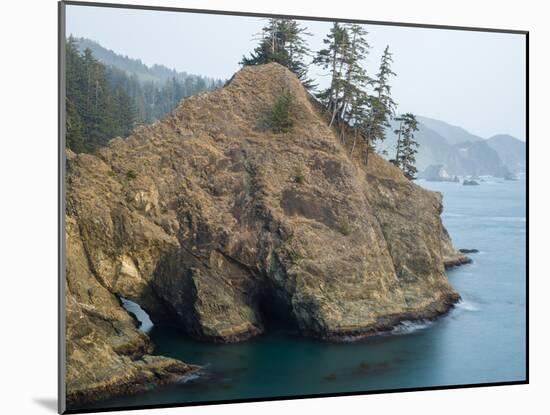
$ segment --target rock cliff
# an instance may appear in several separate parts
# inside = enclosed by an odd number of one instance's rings
[[[150,315],[153,323],[175,325],[194,337],[208,341],[228,342],[245,340],[266,331],[266,317],[273,315],[293,323],[303,335],[333,340],[356,338],[390,329],[403,320],[433,318],[445,312],[460,298],[445,276],[445,267],[467,258],[455,250],[441,222],[442,196],[410,183],[395,166],[372,153],[366,169],[359,151],[351,158],[349,147],[340,142],[295,76],[277,63],[241,69],[224,89],[186,98],[173,113],[154,125],[141,128],[127,139],[116,139],[96,154],[67,155],[66,237],[67,241],[67,388],[70,403],[138,390],[152,383],[170,382],[195,368],[184,363],[151,354],[152,345],[120,303],[119,296],[138,302]],[[262,128],[259,122],[284,90],[294,94],[293,128],[290,133],[274,134]]]

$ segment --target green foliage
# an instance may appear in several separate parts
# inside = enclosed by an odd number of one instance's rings
[[[389,46],[386,46],[381,59],[380,67],[375,79],[371,80],[371,84],[373,87],[374,93],[369,97],[368,102],[369,111],[368,116],[368,121],[365,129],[369,142],[373,143],[385,140],[385,128],[389,126],[391,120],[395,114],[396,105],[391,96],[391,87],[389,84],[389,78],[396,75],[391,68],[391,64],[393,63],[392,54],[389,50]]]
[[[93,57],[92,52],[87,48],[81,56],[73,38],[69,38],[66,43],[66,146],[76,152],[91,152],[104,145],[112,138],[116,136],[126,136],[132,131],[135,125],[135,111],[128,95],[121,88],[114,90],[108,81],[106,68]]]
[[[173,70],[163,65],[156,64],[152,66],[148,66],[138,59],[134,59],[116,53],[111,50],[105,48],[98,43],[90,39],[84,38],[77,38],[76,41],[79,51],[83,53],[85,49],[90,49],[95,57],[104,65],[109,69],[115,69],[123,75],[130,74],[132,79],[135,76],[142,85],[146,83],[152,83],[158,87],[169,84],[175,79],[182,89],[187,89],[186,96],[191,95],[202,90],[221,86],[223,82],[215,79]],[[191,91],[197,87],[199,89],[194,92]]]
[[[411,180],[416,178],[417,169],[415,165],[416,163],[416,155],[418,151],[419,144],[414,137],[414,132],[418,131],[417,122],[415,115],[411,113],[407,113],[395,118],[396,121],[399,121],[399,128],[394,131],[397,136],[396,154],[395,159],[391,160],[391,162],[401,169],[407,178]]]
[[[298,184],[302,184],[305,183],[305,176],[300,172],[299,172],[294,176],[293,181]]]
[[[290,91],[285,91],[277,97],[273,106],[266,115],[265,119],[265,123],[268,128],[276,134],[289,132],[293,126],[292,114],[295,106],[295,99],[294,94]]]
[[[220,82],[197,76],[181,74],[164,67],[156,66],[149,68],[140,62],[116,54],[103,48],[96,43],[85,39],[76,39],[69,37],[66,42],[66,146],[76,152],[92,152],[105,145],[111,139],[118,136],[124,137],[129,135],[137,125],[154,122],[175,108],[183,97],[208,89],[212,89],[222,86]],[[83,45],[90,45],[106,61],[126,69],[106,65],[100,62],[90,48],[83,49]]]
[[[332,115],[331,124],[335,121],[335,117],[338,116],[337,122],[341,115],[341,106],[339,102],[341,98],[344,81],[344,75],[346,59],[346,52],[349,46],[349,34],[345,27],[336,21],[323,41],[326,47],[318,51],[313,61],[314,64],[319,65],[323,70],[328,70],[331,78],[329,87],[317,93],[316,95]]]
[[[66,102],[66,146],[74,151],[78,153],[86,150],[84,143],[83,130],[83,126],[81,118],[76,108],[74,101],[67,99]]]
[[[369,76],[363,63],[369,52],[370,47],[366,39],[367,32],[362,25],[334,23],[324,40],[326,47],[318,52],[313,62],[329,72],[331,79],[330,86],[316,95],[324,105],[330,115],[329,125],[339,127],[341,139],[345,142],[346,132],[351,130],[353,134],[353,149],[358,136],[365,141],[366,155],[365,161],[368,161],[368,152],[377,140],[383,140],[385,136],[385,130],[394,114],[396,105],[391,96],[391,89],[388,79],[396,74],[391,70],[392,56],[388,47],[384,50],[378,73],[373,77]]]
[[[274,62],[281,64],[296,74],[304,86],[309,89],[314,87],[312,80],[307,78],[307,72],[308,66],[304,61],[305,57],[309,55],[310,51],[306,44],[304,36],[311,36],[307,29],[300,26],[298,22],[290,19],[270,18],[262,29],[258,45],[248,58],[244,56],[239,64],[246,65],[259,65]]]
[[[340,224],[340,228],[339,229],[342,234],[342,235],[347,236],[351,234],[352,232],[352,227],[350,223],[346,221],[342,221]]]
[[[137,178],[137,173],[133,170],[128,170],[126,173],[126,178],[129,180],[133,180]]]
[[[366,57],[370,47],[366,39],[366,32],[361,25],[353,24],[342,25],[335,22],[331,30],[324,40],[326,48],[319,51],[313,62],[330,71],[331,82],[328,88],[318,93],[317,97],[324,103],[331,116],[330,125],[340,125],[343,135],[345,126],[359,126],[362,115],[362,109],[366,103],[366,88],[369,79],[362,63]]]
[[[165,81],[161,81],[143,80],[139,75],[133,74],[129,75],[124,71],[114,67],[108,67],[107,70],[108,79],[113,88],[122,88],[129,96],[136,111],[136,124],[148,124],[160,119],[166,114],[174,110],[183,98],[207,90],[212,90],[222,86],[221,82],[208,81],[204,78],[196,76],[188,76],[184,78],[175,76]]]
[[[217,89],[223,85],[222,81],[183,72],[178,72],[161,65],[154,65],[150,67],[137,60],[122,56],[104,48],[96,42],[83,38],[74,40],[81,54],[89,47],[93,54],[105,67],[107,79],[113,89],[121,88],[129,95],[136,112],[136,124],[148,124],[160,119],[166,114],[174,109],[184,97],[190,96],[202,91]]]

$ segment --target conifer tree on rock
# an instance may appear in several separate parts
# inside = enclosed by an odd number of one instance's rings
[[[406,177],[412,180],[416,178],[417,169],[416,166],[416,155],[418,151],[419,144],[414,137],[414,132],[418,130],[418,123],[414,114],[410,113],[406,113],[394,119],[399,122],[399,128],[394,131],[397,136],[396,152],[395,159],[391,160],[392,162],[402,170]]]
[[[249,57],[244,56],[239,64],[246,65],[259,65],[274,62],[281,64],[296,74],[304,86],[309,89],[314,88],[313,81],[307,77],[308,66],[305,62],[305,58],[310,55],[310,50],[304,37],[312,34],[307,32],[307,28],[301,26],[297,21],[289,19],[270,18],[262,29],[261,36],[259,43]]]
[[[389,83],[390,77],[396,75],[391,68],[393,61],[392,54],[389,50],[389,46],[386,46],[381,58],[381,62],[376,77],[371,82],[374,92],[368,99],[369,112],[367,125],[365,133],[366,143],[366,161],[368,164],[368,154],[375,145],[376,141],[383,141],[385,138],[385,128],[389,126],[392,119],[395,113],[396,104],[391,95],[391,87]]]

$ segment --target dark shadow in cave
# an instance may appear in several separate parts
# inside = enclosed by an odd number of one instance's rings
[[[295,319],[292,313],[292,309],[290,303],[280,293],[280,289],[273,286],[273,284],[266,283],[259,295],[258,300],[258,308],[266,333],[275,332],[286,332],[294,334],[298,334],[298,327]]]

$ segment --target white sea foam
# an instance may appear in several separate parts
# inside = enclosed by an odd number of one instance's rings
[[[463,300],[463,299],[456,304],[456,308],[462,309],[468,311],[479,311],[479,307],[475,304],[467,300]]]
[[[177,383],[184,384],[194,380],[200,378],[200,375],[197,373],[193,373],[186,375],[182,376],[178,379]]]
[[[421,330],[425,329],[432,325],[433,323],[429,321],[425,320],[419,321],[403,321],[392,330],[392,334],[396,334],[400,335],[405,334],[409,334]]]

